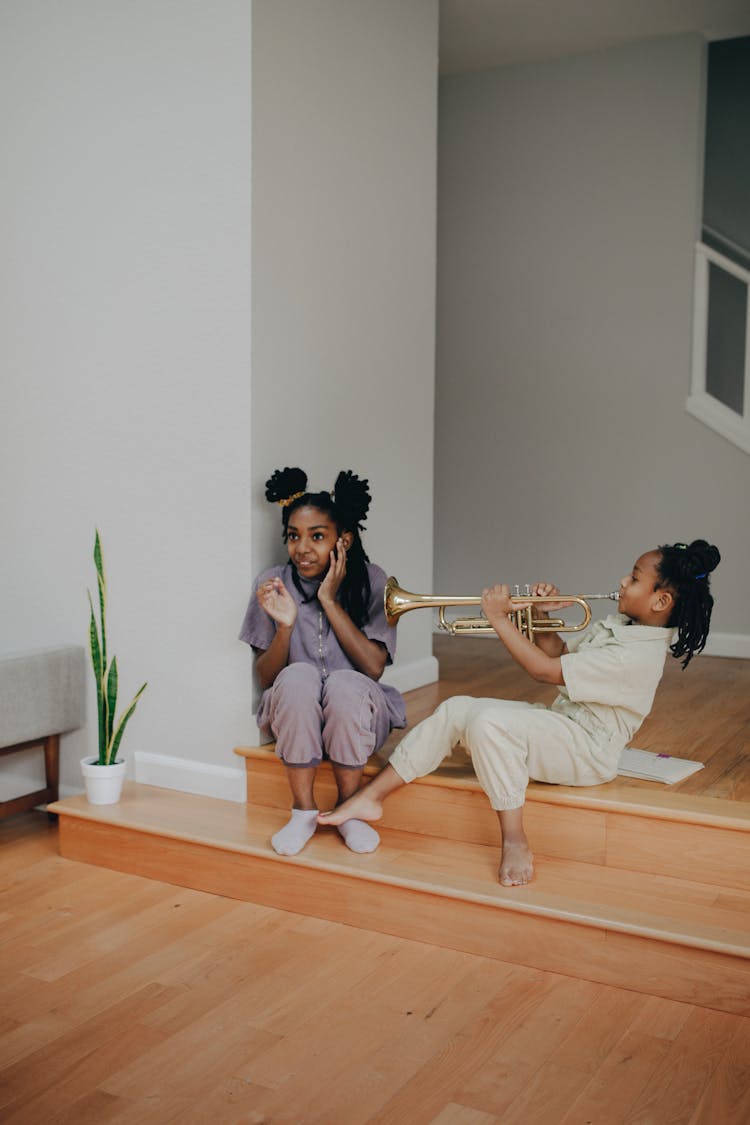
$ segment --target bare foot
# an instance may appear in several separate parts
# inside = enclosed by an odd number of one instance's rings
[[[533,855],[526,841],[511,841],[503,843],[499,873],[499,880],[502,886],[510,886],[525,885],[531,881],[534,872]]]
[[[379,800],[368,795],[367,788],[354,794],[335,809],[329,812],[323,812],[318,815],[318,824],[339,825],[350,819],[357,819],[363,821],[376,821],[382,818],[383,808]]]

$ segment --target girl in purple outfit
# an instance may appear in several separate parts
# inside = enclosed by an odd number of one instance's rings
[[[290,562],[265,571],[256,580],[240,636],[256,653],[255,671],[263,692],[257,716],[259,728],[276,738],[276,752],[284,764],[292,798],[291,818],[271,839],[277,854],[296,855],[316,831],[318,811],[313,792],[316,768],[324,757],[330,760],[338,790],[338,805],[357,791],[367,759],[385,742],[392,728],[406,726],[404,701],[397,689],[379,682],[387,664],[393,663],[397,631],[386,623],[383,605],[385,571],[369,562],[359,535],[371,501],[367,482],[349,471],[339,472],[333,492],[308,493],[306,475],[299,467],[276,470],[266,485],[266,498],[282,507],[282,530]],[[348,848],[359,853],[373,851],[380,841],[376,830],[355,818],[337,826]]]

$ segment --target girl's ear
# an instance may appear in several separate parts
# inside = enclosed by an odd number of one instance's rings
[[[341,537],[344,547],[348,551],[352,544],[353,540],[353,536],[351,532],[346,531],[342,533]]]
[[[671,591],[666,588],[661,588],[655,592],[655,599],[652,603],[652,611],[659,613],[671,613],[674,603],[674,597]]]

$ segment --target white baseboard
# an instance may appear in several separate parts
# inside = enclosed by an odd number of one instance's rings
[[[712,656],[731,657],[750,659],[750,636],[741,634],[710,632],[703,654]],[[440,635],[441,631],[436,629],[435,634]]]
[[[134,756],[135,762],[135,778],[137,782],[199,795],[244,803],[246,799],[246,771],[243,767],[232,768],[165,755],[137,751]]]
[[[703,651],[704,655],[750,659],[750,636],[741,634],[717,633],[711,632]]]
[[[10,756],[3,759],[3,768],[0,777],[0,800],[10,800],[16,797],[45,787],[45,776],[41,745],[38,751],[22,754]]]
[[[439,667],[437,659],[431,656],[402,666],[388,667],[385,671],[382,678],[384,682],[396,687],[402,693],[413,690],[419,687],[436,682],[439,678]]]

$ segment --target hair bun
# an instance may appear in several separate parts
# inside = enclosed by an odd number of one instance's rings
[[[336,479],[333,495],[336,508],[340,512],[343,524],[348,527],[359,526],[366,516],[371,502],[371,496],[369,490],[369,482],[366,478],[361,479],[349,469],[339,473]]]
[[[265,496],[268,501],[283,504],[294,497],[304,495],[307,487],[307,475],[303,470],[297,467],[285,467],[284,469],[275,471],[266,483],[266,489]]]
[[[686,560],[693,577],[700,575],[707,575],[714,571],[721,561],[720,553],[717,547],[700,538],[687,545]]]

